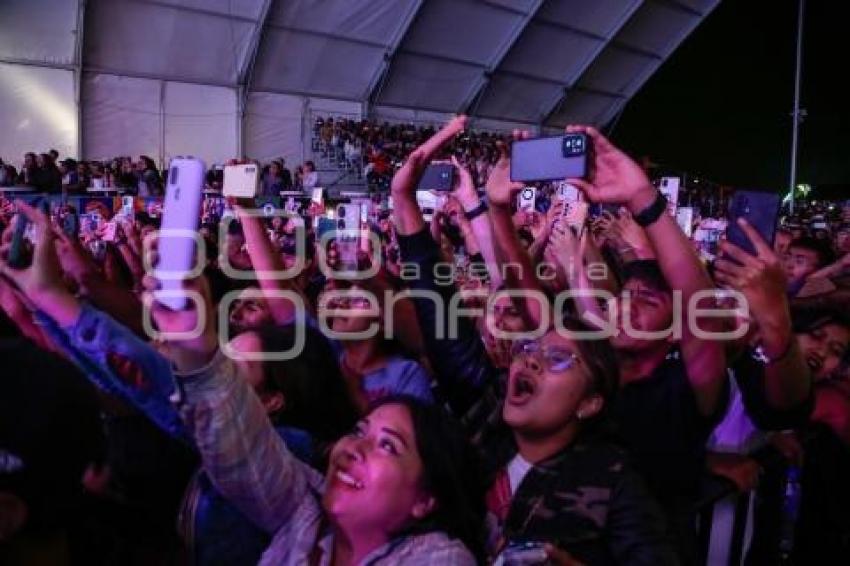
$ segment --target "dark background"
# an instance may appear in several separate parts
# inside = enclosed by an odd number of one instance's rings
[[[648,156],[663,167],[704,176],[707,180],[726,185],[781,190],[787,189],[789,177],[797,17],[797,0],[723,0],[633,98],[612,129],[613,140],[636,156]],[[845,0],[807,0],[804,23],[803,64],[801,107],[809,112],[801,127],[797,183],[811,183],[817,190],[842,193],[850,198],[850,162],[848,156],[850,129],[850,98],[845,87],[850,66],[850,10]]]

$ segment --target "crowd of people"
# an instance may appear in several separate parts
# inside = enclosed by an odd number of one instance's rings
[[[105,161],[95,160],[81,161],[68,157],[60,161],[58,150],[52,149],[46,153],[38,154],[31,152],[26,153],[19,169],[0,159],[0,187],[16,187],[29,188],[37,192],[52,194],[85,195],[92,189],[96,191],[111,189],[125,194],[143,197],[161,197],[164,193],[164,175],[150,156],[142,155],[134,162],[132,157],[124,156]],[[319,179],[314,162],[309,160],[298,166],[293,173],[285,165],[285,159],[279,158],[264,164],[254,161],[261,169],[261,185],[259,194],[266,196],[279,196],[281,191],[309,190],[318,185]],[[206,174],[206,189],[221,191],[224,165],[238,163],[234,158],[226,164],[212,166]]]
[[[0,563],[26,563],[35,555],[62,563],[111,564],[597,564],[844,563],[850,544],[850,203],[799,204],[794,215],[784,213],[772,243],[746,222],[739,224],[751,246],[747,250],[724,239],[726,225],[697,211],[682,226],[642,168],[592,127],[570,127],[594,144],[589,178],[568,180],[591,213],[573,225],[555,185],[540,188],[531,209],[517,204],[523,185],[510,181],[509,138],[466,134],[466,117],[460,116],[433,130],[326,120],[316,124],[316,133],[350,160],[365,154],[369,176],[386,180],[390,198],[368,204],[359,240],[324,231],[329,214],[315,201],[288,215],[252,213],[253,201],[233,201],[231,218],[204,206],[199,274],[181,283],[193,299],[184,305],[159,294],[167,280],[157,271],[159,218],[147,211],[97,208],[114,232],[68,230],[73,207],[61,201],[50,210],[5,197],[0,206],[0,333],[4,368],[0,384]],[[454,188],[425,221],[415,190],[428,163],[447,156],[455,167]],[[8,256],[20,214],[35,226],[24,249],[26,264],[11,266]],[[264,176],[264,195],[297,180],[278,162]],[[148,164],[127,162],[137,179],[144,179]]]
[[[316,141],[315,148],[325,155],[337,159],[339,165],[361,171],[372,188],[381,189],[388,188],[393,175],[412,151],[434,135],[436,128],[431,125],[400,124],[380,123],[375,120],[355,120],[350,118],[318,116],[314,123],[313,136]],[[508,140],[505,134],[483,131],[469,131],[451,141],[445,148],[441,148],[441,155],[455,155],[472,176],[476,186],[483,186],[498,157],[498,144]]]

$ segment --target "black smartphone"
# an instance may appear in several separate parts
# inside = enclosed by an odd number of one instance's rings
[[[64,232],[70,237],[74,238],[78,237],[80,228],[79,216],[76,211],[68,210],[62,220],[62,227]]]
[[[779,194],[758,191],[744,190],[737,190],[730,201],[727,218],[728,222],[726,237],[728,241],[751,254],[756,256],[756,251],[749,239],[737,223],[737,218],[743,218],[758,232],[768,245],[772,247],[774,240],[781,201]]]
[[[25,236],[29,221],[23,213],[18,213],[8,254],[7,263],[12,269],[23,269],[27,267],[31,260],[31,258],[25,249],[26,245]]]
[[[449,163],[437,163],[428,165],[417,187],[417,190],[428,191],[451,191],[453,187],[454,177],[454,166]]]
[[[24,269],[29,266],[32,260],[32,246],[27,244],[27,232],[30,225],[30,221],[23,213],[19,211],[14,229],[7,260],[8,265],[14,269]],[[37,207],[49,217],[50,209],[49,201],[44,197],[35,203]]]
[[[511,181],[523,182],[561,180],[572,178],[584,178],[587,173],[587,163],[589,148],[589,140],[585,134],[566,134],[561,136],[548,137],[525,140],[514,141],[511,147]]]

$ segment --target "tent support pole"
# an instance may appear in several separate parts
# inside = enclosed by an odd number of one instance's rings
[[[86,7],[86,0],[78,0],[77,7],[75,38],[75,48],[73,78],[74,82],[74,93],[76,128],[76,154],[79,159],[83,159],[83,123],[82,86],[83,64],[84,36],[85,13]]]

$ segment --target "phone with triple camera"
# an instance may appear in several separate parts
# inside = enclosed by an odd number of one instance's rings
[[[511,147],[511,180],[518,182],[561,180],[571,178],[584,178],[587,173],[588,146],[589,142],[587,135],[577,133],[557,136],[514,141]]]

